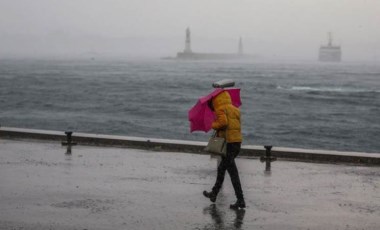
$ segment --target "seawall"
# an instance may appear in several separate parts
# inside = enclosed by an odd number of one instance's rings
[[[81,145],[103,146],[122,147],[144,149],[148,149],[158,151],[170,151],[203,154],[209,154],[203,151],[207,143],[204,142],[177,140],[123,136],[80,133],[79,132],[72,135],[72,140]],[[280,160],[287,160],[324,163],[347,163],[380,166],[380,153],[345,152],[338,151],[318,150],[287,148],[278,147],[274,146],[271,152],[273,156]],[[0,138],[9,139],[32,139],[54,141],[61,142],[67,139],[65,133],[60,131],[15,128],[7,127],[0,127]],[[243,145],[240,155],[250,157],[260,157],[265,155],[265,149],[263,146],[249,145]]]

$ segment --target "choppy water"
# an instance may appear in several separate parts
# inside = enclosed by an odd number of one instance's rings
[[[212,82],[226,78],[233,78],[242,89],[242,105],[244,143],[257,145],[270,144],[276,146],[355,151],[380,152],[380,66],[352,64],[333,64],[311,63],[294,64],[242,62],[210,62],[154,60],[0,60],[0,125],[6,126],[58,130],[70,130],[83,132],[206,141],[209,134],[197,133],[190,134],[186,111],[196,102],[197,98],[210,92]]]

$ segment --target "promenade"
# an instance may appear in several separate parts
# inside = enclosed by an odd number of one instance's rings
[[[84,146],[73,146],[71,155],[66,155],[66,149],[58,141],[38,140],[16,140],[0,139],[0,229],[31,229],[36,230],[55,229],[59,230],[74,229],[82,230],[125,229],[277,229],[285,230],[304,229],[380,229],[380,168],[376,166],[341,164],[319,164],[279,160],[272,163],[272,172],[264,173],[265,165],[256,158],[240,158],[236,160],[240,173],[247,206],[245,211],[229,210],[229,204],[235,201],[233,189],[228,176],[215,205],[202,196],[202,191],[210,189],[215,180],[217,160],[207,155],[123,148]]]

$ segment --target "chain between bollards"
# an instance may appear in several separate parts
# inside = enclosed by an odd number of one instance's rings
[[[266,164],[266,166],[265,171],[269,172],[271,169],[271,162],[276,161],[277,159],[276,157],[272,157],[271,154],[271,150],[273,146],[264,146],[265,150],[266,148],[265,156],[261,156],[260,159],[261,162],[265,162]]]

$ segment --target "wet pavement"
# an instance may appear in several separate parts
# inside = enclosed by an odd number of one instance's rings
[[[380,229],[380,168],[349,165],[318,164],[284,161],[272,162],[272,170],[270,174],[264,172],[265,165],[257,159],[239,158],[237,162],[248,207],[244,210],[235,211],[229,209],[229,204],[235,201],[233,189],[228,176],[215,205],[202,196],[202,191],[210,189],[216,178],[216,160],[204,155],[116,148],[73,146],[71,155],[65,155],[66,148],[55,142],[0,140],[0,229],[133,229],[292,229]]]

